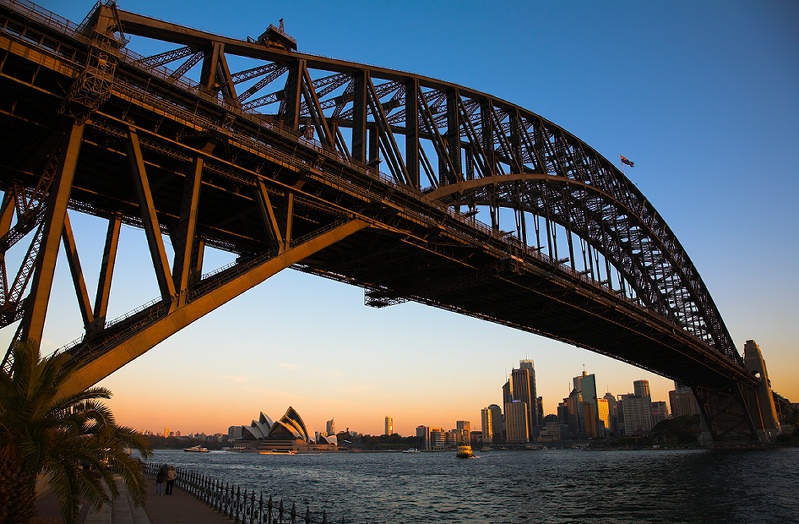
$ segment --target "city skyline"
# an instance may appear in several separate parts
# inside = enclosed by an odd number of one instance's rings
[[[467,86],[530,109],[579,137],[624,170],[669,224],[702,276],[741,354],[746,340],[756,340],[763,352],[775,392],[799,402],[799,384],[792,378],[799,365],[796,348],[799,286],[789,263],[799,257],[799,247],[791,237],[799,219],[794,199],[799,190],[799,174],[792,157],[799,145],[795,122],[799,120],[799,8],[789,2],[644,5],[627,1],[604,7],[587,2],[567,5],[531,5],[526,2],[387,4],[380,14],[363,2],[337,7],[321,2],[228,2],[224,10],[211,2],[119,1],[119,8],[243,40],[282,18],[301,51],[408,71]],[[480,409],[501,399],[495,387],[521,358],[534,360],[545,414],[554,413],[584,365],[598,377],[597,392],[623,392],[637,379],[649,380],[653,398],[667,399],[672,381],[635,367],[549,339],[413,303],[376,310],[363,305],[363,290],[293,271],[284,271],[165,341],[99,383],[115,393],[109,404],[121,424],[139,428],[172,426],[186,433],[223,431],[226,419],[249,421],[253,413],[293,405],[318,429],[334,416],[338,427],[377,435],[390,412],[398,434],[409,435],[419,423],[480,419]],[[125,299],[109,304],[109,318],[119,317],[158,296],[147,249],[141,230],[123,227],[119,258],[126,261],[114,276],[114,292]],[[44,355],[79,337],[81,322],[66,261],[60,256],[42,349]],[[84,215],[70,214],[85,272],[97,268],[101,256],[80,241],[105,229],[105,224]],[[95,0],[53,0],[39,3],[78,24],[90,12]],[[211,252],[206,259],[209,270],[231,261],[230,255]],[[146,55],[148,43],[133,39],[129,48]],[[634,162],[635,168],[618,164],[620,153]],[[5,344],[14,333],[11,327],[1,332]]]

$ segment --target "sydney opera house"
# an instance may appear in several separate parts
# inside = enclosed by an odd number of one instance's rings
[[[249,426],[242,426],[242,436],[235,441],[235,449],[241,451],[258,451],[291,452],[314,451],[335,451],[337,447],[336,437],[319,435],[306,425],[295,409],[290,406],[282,417],[275,422],[267,415],[261,412],[257,421],[253,420]]]

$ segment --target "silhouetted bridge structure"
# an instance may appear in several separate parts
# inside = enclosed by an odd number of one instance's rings
[[[295,40],[273,25],[261,36],[238,41],[98,4],[79,26],[25,1],[1,0],[0,5],[0,181],[4,196],[0,218],[2,328],[16,327],[14,340],[41,341],[59,245],[63,242],[83,321],[83,337],[68,348],[75,368],[73,391],[92,385],[194,321],[280,271],[291,268],[363,287],[366,304],[378,308],[410,300],[539,334],[616,358],[692,386],[713,440],[753,438],[773,430],[773,415],[758,402],[758,389],[768,387],[768,379],[748,370],[696,268],[657,210],[617,168],[584,142],[541,116],[491,95],[419,75],[296,52]],[[144,230],[161,297],[118,320],[106,320],[121,224]],[[108,221],[94,300],[89,296],[69,218],[71,213],[86,213]],[[203,276],[203,256],[208,247],[235,254],[234,264]],[[165,51],[145,58],[127,48],[131,35],[161,42]],[[7,271],[10,251],[20,252],[18,273]],[[175,255],[168,256],[164,238],[169,238]]]

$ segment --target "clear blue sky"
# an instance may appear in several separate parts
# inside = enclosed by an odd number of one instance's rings
[[[286,30],[297,39],[300,51],[403,70],[454,82],[518,104],[566,128],[615,163],[621,153],[635,162],[626,172],[669,223],[699,270],[740,350],[747,339],[757,340],[764,354],[775,390],[798,402],[799,279],[794,265],[799,257],[799,167],[799,4],[794,1],[616,2],[461,1],[385,2],[119,0],[121,8],[234,38],[257,37],[266,26],[284,17]],[[666,400],[672,382],[607,358],[532,335],[413,304],[376,310],[363,306],[362,290],[286,271],[186,329],[102,382],[116,393],[111,405],[121,422],[142,429],[218,432],[256,417],[261,409],[276,419],[291,405],[317,430],[335,416],[338,428],[381,434],[384,416],[393,415],[398,433],[410,434],[419,423],[453,428],[463,418],[478,426],[480,408],[501,401],[500,389],[510,369],[522,358],[533,358],[547,414],[569,391],[571,379],[584,369],[597,375],[598,384],[616,395],[631,392],[634,379],[649,378],[655,400]],[[141,232],[126,228],[122,235],[127,263],[116,273],[111,318],[158,296]],[[65,262],[59,262],[56,296],[63,297],[47,323],[44,352],[58,347],[82,334]],[[106,226],[73,216],[86,273],[99,266],[96,232]],[[75,22],[83,20],[95,0],[49,0],[42,5]],[[134,39],[128,46],[143,55],[154,51],[147,42]]]

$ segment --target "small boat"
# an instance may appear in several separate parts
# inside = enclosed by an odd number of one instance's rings
[[[188,448],[184,448],[184,452],[191,452],[208,453],[209,451],[207,448],[197,445]]]
[[[258,452],[262,455],[296,455],[296,450],[292,449],[287,449],[283,450],[279,449],[272,449],[270,450],[261,450]]]
[[[402,451],[402,453],[419,453],[419,450],[415,448],[409,448],[406,450]]]
[[[474,456],[470,445],[460,445],[457,447],[456,458],[470,458]]]

